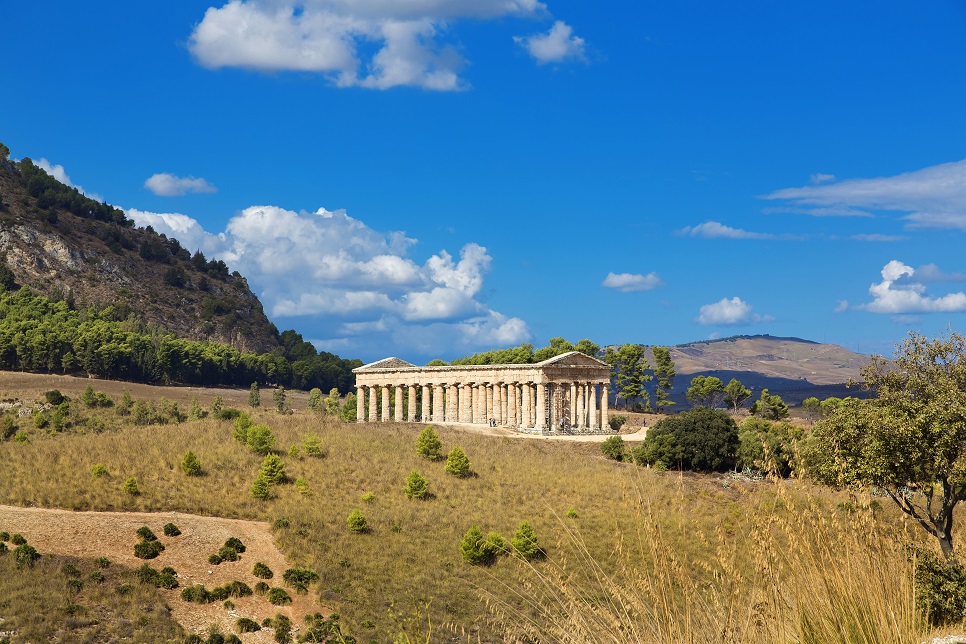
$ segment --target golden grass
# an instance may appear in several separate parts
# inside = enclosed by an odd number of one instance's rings
[[[114,566],[99,571],[105,576],[102,583],[94,583],[89,575],[97,569],[91,560],[44,556],[31,568],[17,569],[12,552],[0,557],[0,632],[14,631],[11,642],[41,642],[54,641],[78,643],[120,641],[132,641],[145,644],[176,642],[184,639],[184,632],[173,618],[159,591],[152,586],[139,584],[132,571]],[[70,591],[67,584],[69,577],[62,572],[65,562],[74,565],[80,573],[79,579],[83,585],[79,592]],[[122,585],[128,592],[117,592]]]
[[[256,502],[248,492],[262,459],[231,439],[231,424],[212,420],[84,435],[66,434],[49,437],[34,430],[29,444],[0,443],[0,503],[82,509],[164,511],[171,510],[236,518],[288,519],[275,530],[278,544],[293,565],[312,567],[321,575],[315,590],[360,641],[389,641],[401,634],[413,641],[504,641],[536,633],[542,641],[877,642],[917,641],[908,564],[892,531],[900,522],[890,507],[876,519],[835,509],[845,497],[797,482],[755,483],[714,476],[663,474],[604,459],[597,444],[501,439],[438,427],[446,451],[458,443],[467,453],[476,476],[460,480],[444,473],[444,461],[428,462],[415,455],[414,442],[422,424],[346,424],[301,412],[288,416],[261,411],[255,420],[271,425],[290,480],[305,479],[308,495],[290,484],[274,487],[274,499]],[[488,568],[469,566],[459,556],[459,540],[473,523],[509,538],[524,519],[532,524],[549,558],[526,567],[507,557]],[[328,456],[322,459],[288,457],[287,450],[309,432],[319,433]],[[428,478],[433,499],[406,500],[402,485],[413,468]],[[187,450],[197,453],[207,475],[188,478],[178,466]],[[345,519],[357,507],[368,518],[369,533],[352,534]],[[142,495],[133,498],[120,488],[125,479],[136,476]],[[111,476],[95,479],[89,472],[93,463],[104,463]]]

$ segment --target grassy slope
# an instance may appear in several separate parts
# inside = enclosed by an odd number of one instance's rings
[[[253,501],[248,491],[261,459],[231,439],[231,424],[209,420],[173,426],[134,428],[88,435],[68,434],[49,437],[33,429],[30,444],[0,443],[3,475],[0,479],[0,502],[83,509],[174,510],[219,516],[271,520],[284,516],[290,521],[277,532],[280,546],[294,564],[310,566],[321,574],[317,589],[323,602],[337,611],[360,641],[386,641],[401,631],[425,634],[431,621],[434,641],[454,633],[457,641],[501,641],[504,636],[486,603],[501,604],[512,622],[564,623],[586,601],[605,604],[621,593],[600,579],[653,586],[664,570],[676,571],[663,595],[652,588],[634,595],[662,601],[681,596],[693,582],[712,604],[741,604],[743,622],[753,621],[751,599],[786,584],[822,582],[804,580],[772,561],[792,551],[800,529],[791,523],[774,522],[792,500],[807,498],[818,505],[819,515],[836,517],[839,498],[794,482],[780,486],[726,481],[725,477],[664,475],[603,459],[597,445],[499,439],[439,428],[446,451],[457,443],[467,452],[477,476],[461,481],[443,473],[444,462],[426,462],[412,450],[420,426],[339,424],[300,412],[288,417],[262,411],[257,419],[273,427],[290,479],[305,478],[312,494],[300,495],[291,484],[275,487],[276,499]],[[459,541],[471,523],[509,538],[523,519],[532,523],[551,560],[530,568],[505,557],[489,568],[470,567],[459,559]],[[318,432],[328,453],[324,459],[290,458],[286,452],[311,431]],[[417,469],[430,481],[431,500],[410,501],[401,490],[410,470]],[[208,474],[201,478],[187,478],[177,466],[186,450],[195,451]],[[367,534],[350,534],[345,519],[354,508],[364,511],[372,530]],[[130,475],[138,479],[142,496],[130,497],[120,487]],[[834,555],[818,553],[810,566],[837,567]],[[95,481],[89,473],[92,463],[104,463],[111,475]],[[905,564],[889,549],[885,563],[901,571]],[[853,533],[856,528],[834,523],[832,535]],[[720,606],[704,617],[705,624],[721,620]],[[360,498],[369,491],[376,497],[370,504]],[[639,577],[642,570],[653,570],[657,576]],[[655,534],[665,546],[655,549]],[[570,599],[553,601],[559,592]]]

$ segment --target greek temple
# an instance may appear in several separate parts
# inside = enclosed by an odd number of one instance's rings
[[[569,352],[535,364],[462,365],[419,367],[393,356],[352,370],[356,377],[358,422],[430,422],[440,424],[473,424],[506,427],[532,433],[593,433],[608,429],[608,389],[611,373],[611,365],[579,352]]]

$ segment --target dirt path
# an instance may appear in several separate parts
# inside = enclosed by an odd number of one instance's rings
[[[189,633],[203,633],[212,624],[218,624],[224,633],[233,632],[237,618],[248,617],[259,622],[280,612],[289,616],[297,628],[305,615],[317,612],[329,613],[316,603],[312,591],[307,595],[298,595],[286,588],[293,599],[293,605],[278,608],[259,596],[234,599],[235,609],[227,611],[221,602],[199,605],[182,601],[180,594],[183,587],[199,582],[209,589],[238,579],[252,587],[260,580],[251,574],[254,562],[264,562],[276,575],[266,582],[273,586],[282,586],[282,573],[290,566],[277,548],[267,523],[176,513],[77,512],[55,509],[28,508],[0,505],[0,530],[23,535],[39,552],[88,558],[106,557],[116,564],[136,569],[146,562],[133,556],[133,548],[138,539],[135,530],[146,525],[157,535],[166,550],[149,562],[157,570],[169,565],[177,570],[180,587],[174,590],[162,590],[175,617]],[[222,563],[216,566],[208,564],[208,556],[216,552],[230,536],[238,538],[247,546],[239,561]],[[240,636],[246,642],[273,642],[270,630]],[[164,537],[163,525],[173,522],[182,531],[179,537]]]
[[[610,432],[603,434],[544,435],[533,434],[503,427],[491,427],[486,425],[455,423],[433,423],[434,426],[458,428],[469,432],[490,436],[536,440],[584,442],[602,442],[612,435],[620,435],[625,441],[643,441],[647,427],[643,427],[632,433],[625,433],[617,434]]]

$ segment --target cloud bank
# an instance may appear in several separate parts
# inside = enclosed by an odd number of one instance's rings
[[[586,61],[585,40],[574,35],[572,27],[561,21],[556,21],[549,31],[545,33],[540,33],[525,37],[514,37],[514,41],[520,45],[535,59],[538,64],[557,63],[569,60]]]
[[[156,173],[145,181],[144,186],[156,195],[161,196],[180,196],[190,193],[213,193],[218,190],[203,178],[187,177],[181,177],[168,173]]]
[[[466,62],[451,34],[453,24],[463,20],[487,21],[506,17],[543,18],[549,15],[545,4],[536,0],[307,0],[294,4],[285,0],[232,0],[220,7],[210,7],[190,36],[188,46],[195,59],[206,68],[238,67],[263,72],[293,71],[323,74],[339,87],[357,86],[378,89],[409,86],[438,91],[452,91],[466,88],[459,72]],[[575,58],[585,46],[566,24],[557,21],[548,33],[522,39],[539,62]]]
[[[833,181],[796,188],[787,188],[764,195],[764,199],[788,202],[790,211],[818,216],[840,215],[853,216],[869,216],[874,211],[905,213],[901,217],[911,228],[948,228],[966,230],[966,160],[928,167],[915,171],[887,177]]]
[[[714,239],[748,239],[761,240],[784,239],[797,239],[797,237],[783,234],[752,232],[730,227],[715,221],[708,221],[694,226],[687,226],[677,231],[678,234],[697,238]]]
[[[897,315],[916,313],[947,312],[957,312],[966,311],[966,293],[957,292],[937,297],[927,296],[924,281],[961,281],[962,276],[957,274],[949,275],[943,273],[933,263],[920,268],[924,275],[917,279],[917,271],[897,260],[891,260],[881,271],[882,281],[871,285],[868,290],[873,299],[869,303],[857,305],[852,308],[868,311],[873,313]]]
[[[272,318],[288,318],[322,349],[372,356],[406,347],[411,353],[441,355],[516,344],[529,340],[530,331],[522,319],[507,316],[490,308],[480,297],[492,260],[485,248],[472,242],[462,246],[456,258],[443,249],[419,264],[408,255],[416,241],[399,232],[383,235],[342,211],[295,212],[274,206],[252,206],[233,216],[222,233],[214,234],[205,230],[195,219],[179,213],[152,213],[128,208],[127,215],[137,223],[178,239],[189,250],[201,249],[207,256],[220,258],[247,277]]]
[[[641,292],[651,290],[664,285],[664,283],[654,271],[646,275],[640,274],[622,273],[616,274],[610,271],[602,283],[602,286],[618,290],[622,292]]]

